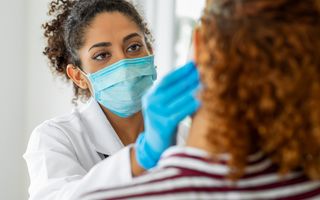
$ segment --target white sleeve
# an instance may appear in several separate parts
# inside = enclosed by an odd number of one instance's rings
[[[86,171],[80,164],[70,141],[64,133],[59,129],[46,123],[35,129],[31,136],[27,150],[24,156],[27,163],[31,183],[29,188],[30,200],[70,200],[75,199],[79,200],[82,194],[97,190],[112,187],[131,181],[132,178],[130,162],[130,146],[124,148],[117,153],[107,159],[103,160],[93,167],[90,171]]]

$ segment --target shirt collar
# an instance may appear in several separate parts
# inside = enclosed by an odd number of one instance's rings
[[[170,157],[174,157],[177,155],[182,155],[180,154],[188,155],[193,157],[204,158],[209,158],[210,156],[207,152],[201,149],[196,148],[187,146],[172,146],[163,153],[161,157],[164,159]]]
[[[192,159],[208,160],[212,160],[212,156],[210,156],[210,154],[204,150],[198,148],[186,146],[172,146],[163,153],[160,161],[170,157],[177,158],[182,156],[186,156],[191,158]],[[248,156],[247,158],[248,162],[255,162],[265,157],[264,153],[260,151],[258,151],[254,153],[249,155]],[[217,161],[227,161],[231,158],[229,154],[219,154],[216,160]]]
[[[88,104],[83,107],[83,108],[79,110],[80,115],[83,122],[85,124],[86,132],[90,138],[97,152],[108,155],[112,155],[117,152],[124,147],[120,139],[105,115],[97,101],[95,99],[91,98]]]

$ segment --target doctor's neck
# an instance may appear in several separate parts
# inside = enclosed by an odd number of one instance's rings
[[[100,106],[104,113],[106,117],[114,129],[121,141],[124,146],[131,144],[135,142],[139,134],[144,131],[143,116],[141,112],[141,111],[127,118],[123,118],[118,116],[107,109],[100,105]]]

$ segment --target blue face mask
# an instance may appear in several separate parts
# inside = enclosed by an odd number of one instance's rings
[[[94,93],[94,97],[99,103],[118,116],[125,118],[130,116],[140,111],[141,109],[141,103],[142,97],[145,93],[152,85],[157,75],[154,63],[154,56],[149,56],[145,57],[132,59],[127,59],[121,60],[94,73],[86,75],[91,83]]]

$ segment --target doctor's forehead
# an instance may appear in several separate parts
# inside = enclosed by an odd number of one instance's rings
[[[143,38],[143,34],[136,23],[129,17],[121,13],[117,12],[107,12],[99,14],[95,17],[85,31],[84,46],[85,46],[99,42],[108,42],[112,43],[117,42],[122,42],[125,38],[134,33],[135,33],[135,37]]]

